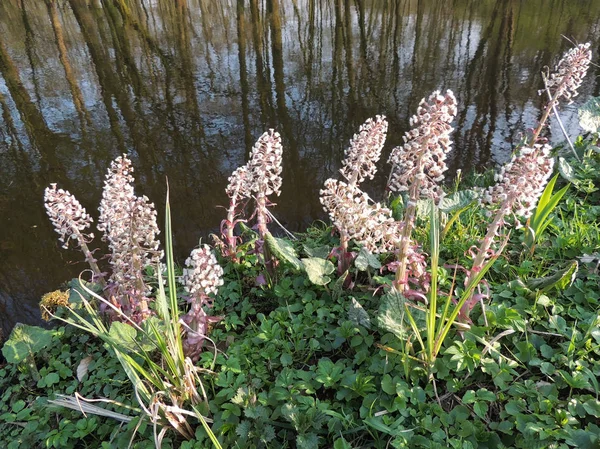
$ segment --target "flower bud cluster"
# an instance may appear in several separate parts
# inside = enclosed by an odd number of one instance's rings
[[[496,184],[483,192],[482,202],[492,205],[498,205],[508,213],[512,210],[516,215],[528,218],[535,207],[553,171],[554,160],[550,155],[551,146],[547,144],[537,144],[532,147],[522,147],[512,159],[501,168],[500,172],[495,175]]]
[[[400,235],[401,224],[393,219],[391,210],[382,206],[378,203],[370,204],[368,195],[355,186],[350,186],[343,182],[332,179],[328,179],[325,183],[325,188],[320,191],[320,200],[326,212],[328,212],[333,223],[340,231],[373,253],[389,252],[394,250],[396,242]]]
[[[104,232],[103,239],[107,241],[111,252],[110,263],[112,267],[111,281],[117,285],[121,293],[131,294],[135,292],[142,295],[146,294],[142,279],[142,270],[149,265],[157,265],[162,257],[162,253],[159,249],[157,215],[154,205],[146,196],[136,197],[134,193],[131,161],[124,155],[113,161],[106,177],[102,198],[99,209],[100,213],[98,229]]]
[[[449,90],[443,95],[438,91],[433,92],[427,100],[422,99],[417,110],[417,114],[410,119],[410,125],[414,128],[403,135],[404,145],[393,149],[388,162],[393,165],[388,184],[388,188],[394,192],[408,191],[410,186],[417,180],[419,181],[419,196],[438,200],[440,196],[440,190],[438,185],[444,178],[444,173],[447,169],[445,161],[447,153],[451,150],[451,144],[450,135],[454,128],[450,125],[457,113],[457,103],[453,92]]]
[[[223,274],[223,270],[218,263],[214,254],[208,245],[202,245],[201,247],[193,250],[185,263],[187,267],[183,271],[183,281],[186,291],[193,296],[199,296],[212,294],[216,294],[220,286],[224,283],[222,278]]]
[[[282,182],[281,174],[282,170],[282,155],[283,153],[280,134],[271,129],[260,137],[252,149],[251,158],[248,164],[248,168],[252,179],[250,187],[252,192],[258,193],[267,196],[273,194],[280,195]]]
[[[339,171],[350,184],[359,184],[366,178],[372,179],[377,171],[376,164],[380,157],[387,135],[388,123],[384,116],[377,116],[373,119],[369,119],[359,128],[359,133],[354,135],[347,150],[345,152],[345,158],[342,162],[342,167]]]
[[[554,71],[546,82],[547,88],[551,89],[553,98],[555,99],[555,104],[558,104],[558,99],[562,97],[570,104],[573,102],[572,98],[578,95],[577,90],[581,85],[591,62],[592,53],[590,49],[590,43],[580,44],[568,51],[558,63]],[[540,90],[541,95],[546,90]]]
[[[54,227],[56,232],[60,235],[59,239],[63,244],[63,248],[67,249],[71,239],[75,239],[79,246],[87,242],[84,240],[93,238],[93,234],[84,234],[83,231],[90,227],[93,220],[75,197],[67,191],[61,189],[57,189],[57,184],[52,184],[45,189],[44,199],[46,211]]]

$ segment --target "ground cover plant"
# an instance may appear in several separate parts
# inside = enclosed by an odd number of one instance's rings
[[[337,177],[326,180],[320,199],[333,224],[317,223],[299,235],[284,235],[269,208],[282,187],[281,162],[285,154],[279,134],[271,130],[259,138],[246,165],[233,171],[227,191],[230,202],[219,236],[213,236],[217,252],[201,243],[181,268],[174,265],[168,197],[161,251],[156,213],[148,198],[134,195],[132,164],[126,156],[115,159],[107,174],[98,226],[109,246],[108,272],[96,259],[89,230],[93,219],[72,195],[54,185],[46,189],[46,208],[63,244],[79,246],[90,268],[63,290],[43,297],[43,311],[62,325],[51,330],[19,325],[1,351],[7,362],[0,370],[0,441],[3,447],[96,447],[383,448],[532,448],[592,448],[600,446],[600,290],[599,121],[598,99],[591,99],[579,113],[584,135],[553,150],[543,137],[548,118],[559,114],[559,105],[575,96],[592,58],[588,44],[574,46],[544,78],[547,104],[537,125],[493,178],[481,176],[444,188],[445,158],[452,148],[451,133],[457,103],[452,92],[435,92],[422,101],[401,146],[391,150],[387,190],[375,201],[360,187],[377,174],[376,165],[384,148],[389,125],[383,116],[368,120],[351,140]]]

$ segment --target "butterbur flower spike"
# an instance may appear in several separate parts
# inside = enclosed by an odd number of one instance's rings
[[[149,292],[143,278],[143,269],[148,266],[157,266],[162,258],[163,253],[159,250],[157,215],[154,206],[146,196],[136,197],[134,193],[132,169],[131,161],[124,155],[113,161],[106,177],[102,198],[99,209],[100,213],[98,229],[104,232],[103,239],[107,241],[111,251],[110,262],[112,269],[111,282],[116,286],[120,301],[125,303],[129,302],[126,298],[133,300],[129,307],[132,314],[136,306],[136,302],[145,301],[145,297]],[[144,314],[146,306],[142,303],[141,308]]]
[[[202,350],[203,343],[208,332],[209,323],[218,322],[221,318],[208,315],[204,308],[212,305],[208,294],[216,294],[219,288],[223,283],[223,270],[218,263],[214,254],[208,245],[203,245],[199,248],[194,249],[187,260],[182,279],[185,289],[190,295],[190,310],[182,319],[186,326],[186,337],[183,343],[185,354],[194,361],[198,359]]]
[[[58,189],[56,184],[52,184],[45,189],[44,199],[46,211],[55,229],[64,248],[68,248],[70,242],[74,240],[83,253],[94,274],[95,278],[103,284],[102,275],[96,261],[87,245],[93,238],[93,234],[84,232],[90,227],[93,220],[76,198],[66,190]]]
[[[537,144],[532,147],[521,147],[518,152],[495,176],[497,183],[485,191],[482,196],[482,202],[500,207],[507,214],[512,211],[517,215],[526,218],[530,216],[538,201],[552,173],[554,165],[554,159],[550,157],[551,145],[546,145]]]
[[[389,158],[392,168],[388,182],[388,189],[397,193],[407,191],[415,181],[419,181],[419,196],[439,200],[441,193],[438,185],[444,178],[444,172],[448,169],[445,162],[446,156],[451,149],[450,133],[454,130],[450,124],[457,114],[456,99],[452,91],[448,90],[443,96],[439,91],[433,92],[427,100],[422,99],[416,113],[411,119],[409,124],[414,128],[404,134],[404,145],[393,150]]]
[[[282,165],[282,156],[283,152],[280,134],[271,129],[260,137],[252,149],[251,157],[248,166],[252,179],[251,188],[252,192],[267,196],[273,194],[279,196],[281,192],[282,178],[281,179]]]
[[[360,128],[359,133],[354,135],[347,150],[345,152],[345,158],[342,162],[342,166],[340,172],[350,185],[358,185],[367,178],[372,180],[377,170],[376,164],[380,157],[386,138],[388,127],[388,123],[384,116],[377,116],[373,119],[368,119]]]
[[[591,62],[592,53],[590,48],[591,44],[588,43],[584,44],[580,44],[570,50],[564,55],[556,66],[554,70],[546,79],[546,86],[551,92],[555,105],[558,105],[558,99],[563,98],[570,104],[573,98],[578,95],[578,90],[582,83]],[[545,89],[539,91],[540,94],[544,93]]]

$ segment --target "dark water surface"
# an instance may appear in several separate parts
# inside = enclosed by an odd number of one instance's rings
[[[165,175],[170,181],[177,256],[181,262],[202,236],[217,230],[225,212],[216,206],[228,204],[224,191],[229,173],[244,161],[256,138],[267,128],[276,128],[282,135],[284,146],[284,189],[273,212],[289,229],[298,230],[323,215],[317,193],[324,180],[336,172],[348,140],[366,118],[385,113],[391,124],[384,157],[400,139],[421,98],[437,88],[452,88],[460,101],[450,173],[505,161],[519,133],[533,126],[540,114],[540,70],[571,46],[561,35],[580,42],[592,41],[595,61],[600,49],[600,1],[576,0],[372,0],[0,0],[0,327],[7,332],[15,321],[34,323],[39,320],[38,299],[84,268],[79,253],[61,250],[42,206],[43,189],[52,181],[73,192],[96,218],[104,175],[111,160],[126,151],[135,162],[138,194],[145,194],[161,206],[165,197]],[[598,71],[594,66],[577,100],[600,94]],[[575,104],[566,109],[564,118],[572,133],[576,135]],[[382,183],[370,185],[375,193]]]

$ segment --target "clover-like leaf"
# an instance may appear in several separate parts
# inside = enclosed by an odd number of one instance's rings
[[[312,257],[310,258],[303,258],[301,262],[302,263],[310,281],[316,285],[326,285],[331,281],[331,277],[329,275],[335,271],[335,266],[329,260]]]

